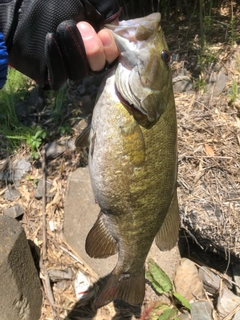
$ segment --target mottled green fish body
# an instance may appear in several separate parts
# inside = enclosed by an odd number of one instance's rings
[[[169,250],[174,246],[178,238],[179,220],[176,185],[177,173],[177,126],[168,49],[160,24],[160,14],[156,13],[144,18],[120,22],[120,25],[111,27],[121,54],[117,65],[107,76],[102,84],[93,115],[90,134],[89,165],[92,184],[95,197],[101,209],[98,219],[86,238],[86,251],[91,257],[102,258],[118,253],[118,262],[98,296],[97,302],[98,306],[104,305],[115,299],[120,299],[137,306],[143,302],[145,291],[145,260],[154,239],[161,250]]]

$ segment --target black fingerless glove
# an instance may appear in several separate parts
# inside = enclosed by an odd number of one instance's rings
[[[77,80],[81,79],[89,73],[89,66],[87,60],[83,42],[80,34],[75,24],[80,21],[88,21],[98,31],[104,24],[117,18],[120,13],[120,9],[117,0],[109,0],[105,1],[97,0],[12,0],[0,0],[0,31],[4,34],[5,40],[9,54],[9,64],[21,72],[33,79],[42,87],[50,85],[52,89],[56,90],[60,88],[68,78],[72,80]]]

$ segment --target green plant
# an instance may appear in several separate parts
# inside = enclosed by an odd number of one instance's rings
[[[27,145],[29,145],[30,149],[33,159],[38,159],[39,157],[39,155],[38,150],[42,143],[45,138],[46,140],[47,134],[47,132],[41,129],[40,129],[33,135],[28,135],[26,141]]]
[[[50,108],[51,108],[52,115],[56,124],[58,124],[62,122],[63,120],[63,115],[62,108],[63,110],[63,105],[66,100],[67,84],[57,91],[49,91]]]
[[[237,29],[237,20],[236,16],[232,16],[230,23],[230,37],[231,45],[234,45],[236,41],[236,40],[240,39],[240,36],[236,35],[238,34]]]
[[[168,295],[173,303],[173,305],[169,306],[165,304],[159,304],[161,303],[156,304],[154,308],[151,311],[150,318],[148,319],[155,320],[178,320],[178,312],[179,312],[178,308],[185,308],[191,311],[191,306],[187,300],[182,296],[179,293],[175,292],[174,287],[168,276],[166,274],[152,259],[149,259],[148,264],[148,270],[146,273],[146,277],[150,282],[155,291],[159,294],[163,294]]]
[[[233,80],[232,82],[230,94],[230,99],[229,103],[230,105],[234,105],[234,104],[239,96],[238,88],[238,84],[236,80]]]

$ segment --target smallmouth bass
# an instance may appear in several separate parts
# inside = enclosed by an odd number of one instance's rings
[[[93,258],[103,258],[118,253],[118,263],[99,292],[96,305],[100,307],[115,299],[123,300],[133,305],[142,305],[145,293],[145,260],[155,237],[156,243],[160,250],[169,250],[174,246],[178,238],[179,222],[179,215],[176,184],[177,176],[177,129],[176,116],[168,49],[160,23],[160,13],[155,13],[146,17],[120,22],[118,26],[107,26],[113,33],[120,52],[120,56],[117,64],[106,76],[101,85],[93,114],[90,133],[89,162],[90,175],[94,194],[101,210],[96,222],[86,238],[86,252]]]

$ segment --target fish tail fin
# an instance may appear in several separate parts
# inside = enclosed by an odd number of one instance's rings
[[[106,282],[100,290],[96,302],[98,308],[103,306],[109,303],[115,299],[122,300],[132,305],[140,305],[143,303],[145,292],[145,268],[143,268],[142,271],[130,274],[114,274],[114,270],[107,278]]]

